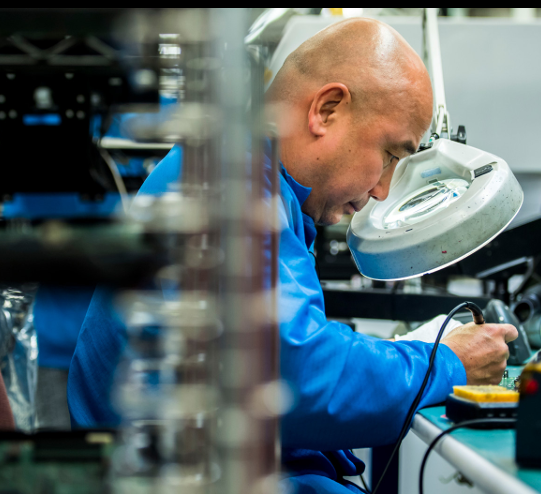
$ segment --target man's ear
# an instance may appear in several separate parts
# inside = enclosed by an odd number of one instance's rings
[[[314,96],[308,115],[308,123],[310,132],[317,137],[325,135],[328,129],[336,120],[338,116],[350,108],[351,102],[351,94],[348,87],[341,83],[329,83],[321,88]]]

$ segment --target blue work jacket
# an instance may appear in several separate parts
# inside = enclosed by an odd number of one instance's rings
[[[124,350],[127,339],[126,327],[113,306],[114,293],[108,287],[98,286],[95,290],[79,333],[69,372],[67,394],[72,427],[118,426],[121,418],[111,403],[111,391],[115,375],[115,371]],[[167,155],[154,169],[139,190],[139,194],[160,195],[175,187],[182,172],[182,148],[176,144]]]
[[[281,200],[279,206],[281,229],[279,257],[279,280],[280,360],[282,378],[289,382],[294,392],[296,406],[282,419],[281,428],[285,482],[289,482],[298,494],[354,492],[358,489],[344,480],[342,476],[359,475],[365,465],[347,450],[389,444],[396,440],[410,406],[420,387],[428,366],[432,344],[411,341],[389,342],[353,332],[349,326],[326,319],[323,294],[309,250],[316,236],[315,222],[300,209],[312,190],[295,181],[282,165],[280,177]],[[106,292],[97,290],[82,328],[70,371],[68,387],[68,401],[74,426],[116,425],[118,417],[110,405],[109,396],[113,372],[127,338],[119,320],[112,318],[110,297]],[[420,407],[443,401],[454,385],[467,383],[463,364],[449,347],[441,344]],[[168,155],[157,168],[174,166]]]
[[[68,370],[76,344],[79,332],[95,288],[83,287],[69,287],[46,285],[40,285],[37,292],[34,307],[34,324],[38,340],[38,363],[40,367]]]
[[[34,324],[38,339],[38,364],[43,367],[68,370],[71,362],[80,330],[94,292],[95,288],[86,286],[78,287],[72,286],[68,287],[48,285],[40,285],[36,295],[34,307]],[[122,125],[132,118],[145,118],[148,124],[152,123],[157,124],[165,119],[164,113],[168,112],[176,102],[176,98],[160,96],[160,112],[148,114],[143,117],[141,113],[119,114],[114,115],[110,126],[105,135],[109,137],[131,138]],[[178,180],[181,148],[177,146],[169,159],[179,162],[176,166],[166,166],[156,172],[152,179],[148,179],[141,191],[143,193],[152,194],[164,192],[167,184]],[[93,119],[94,134],[97,138],[100,134],[99,127],[102,117]],[[142,158],[132,158],[134,162]],[[127,167],[120,167],[121,171]]]

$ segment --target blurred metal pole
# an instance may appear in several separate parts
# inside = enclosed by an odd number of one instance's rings
[[[278,329],[276,311],[278,235],[276,205],[279,199],[277,142],[272,140],[270,163],[265,162],[263,71],[262,56],[250,61],[243,42],[248,20],[244,9],[203,10],[169,11],[165,20],[171,20],[168,37],[179,41],[179,68],[185,78],[185,98],[161,129],[145,128],[145,137],[180,142],[183,149],[182,177],[177,191],[141,206],[141,216],[150,216],[146,226],[168,238],[172,263],[157,276],[157,290],[127,297],[132,307],[130,339],[132,353],[138,354],[130,363],[124,394],[126,404],[124,418],[133,421],[126,429],[128,440],[118,462],[121,477],[116,485],[128,492],[141,477],[148,479],[148,492],[195,494],[270,494],[277,491],[278,423],[281,394],[278,370]],[[137,448],[143,436],[151,446]],[[157,335],[148,345],[148,332]]]
[[[224,70],[220,88],[221,106],[224,115],[222,167],[223,172],[222,243],[225,253],[221,302],[225,330],[222,342],[223,368],[221,379],[222,405],[220,417],[219,444],[223,478],[221,492],[231,494],[252,494],[258,492],[274,492],[272,473],[276,472],[276,442],[277,418],[272,405],[268,406],[266,398],[279,400],[277,393],[272,396],[272,384],[276,378],[276,316],[272,314],[270,274],[269,244],[268,219],[270,215],[270,200],[264,201],[265,192],[263,158],[262,112],[263,107],[262,81],[253,81],[251,92],[246,90],[246,81],[250,74],[243,40],[248,20],[243,9],[215,10],[215,23],[218,39],[224,48],[223,66]],[[247,161],[246,144],[252,138],[252,162]],[[252,111],[247,113],[250,92]],[[260,91],[253,91],[254,86],[260,86]]]
[[[223,323],[219,320],[218,298],[223,257],[221,241],[221,136],[219,121],[210,129],[205,120],[207,113],[215,114],[219,108],[219,88],[222,71],[219,52],[223,50],[208,24],[212,11],[195,9],[163,12],[160,25],[148,25],[178,42],[179,68],[185,78],[184,99],[170,115],[168,125],[158,129],[144,128],[150,138],[179,142],[183,150],[182,171],[178,186],[160,198],[143,198],[141,209],[150,208],[148,226],[166,239],[172,264],[157,275],[155,289],[126,295],[130,352],[126,382],[123,388],[126,445],[117,462],[119,475],[116,485],[118,492],[130,491],[138,480],[145,479],[146,487],[140,492],[181,492],[185,494],[206,494],[222,492],[221,473],[223,469],[217,456],[217,411],[220,391],[218,373],[220,358],[218,353]],[[137,447],[144,437],[145,447]]]

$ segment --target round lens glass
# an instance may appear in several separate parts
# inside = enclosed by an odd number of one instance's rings
[[[457,200],[467,191],[469,184],[466,180],[454,178],[434,182],[419,189],[400,200],[390,209],[383,219],[383,227],[386,229],[393,229],[412,225],[429,217],[446,208]]]

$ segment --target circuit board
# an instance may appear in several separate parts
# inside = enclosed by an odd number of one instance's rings
[[[107,493],[106,479],[115,436],[111,432],[83,431],[56,431],[30,435],[19,433],[8,433],[4,432],[0,434],[0,494],[84,494]]]

